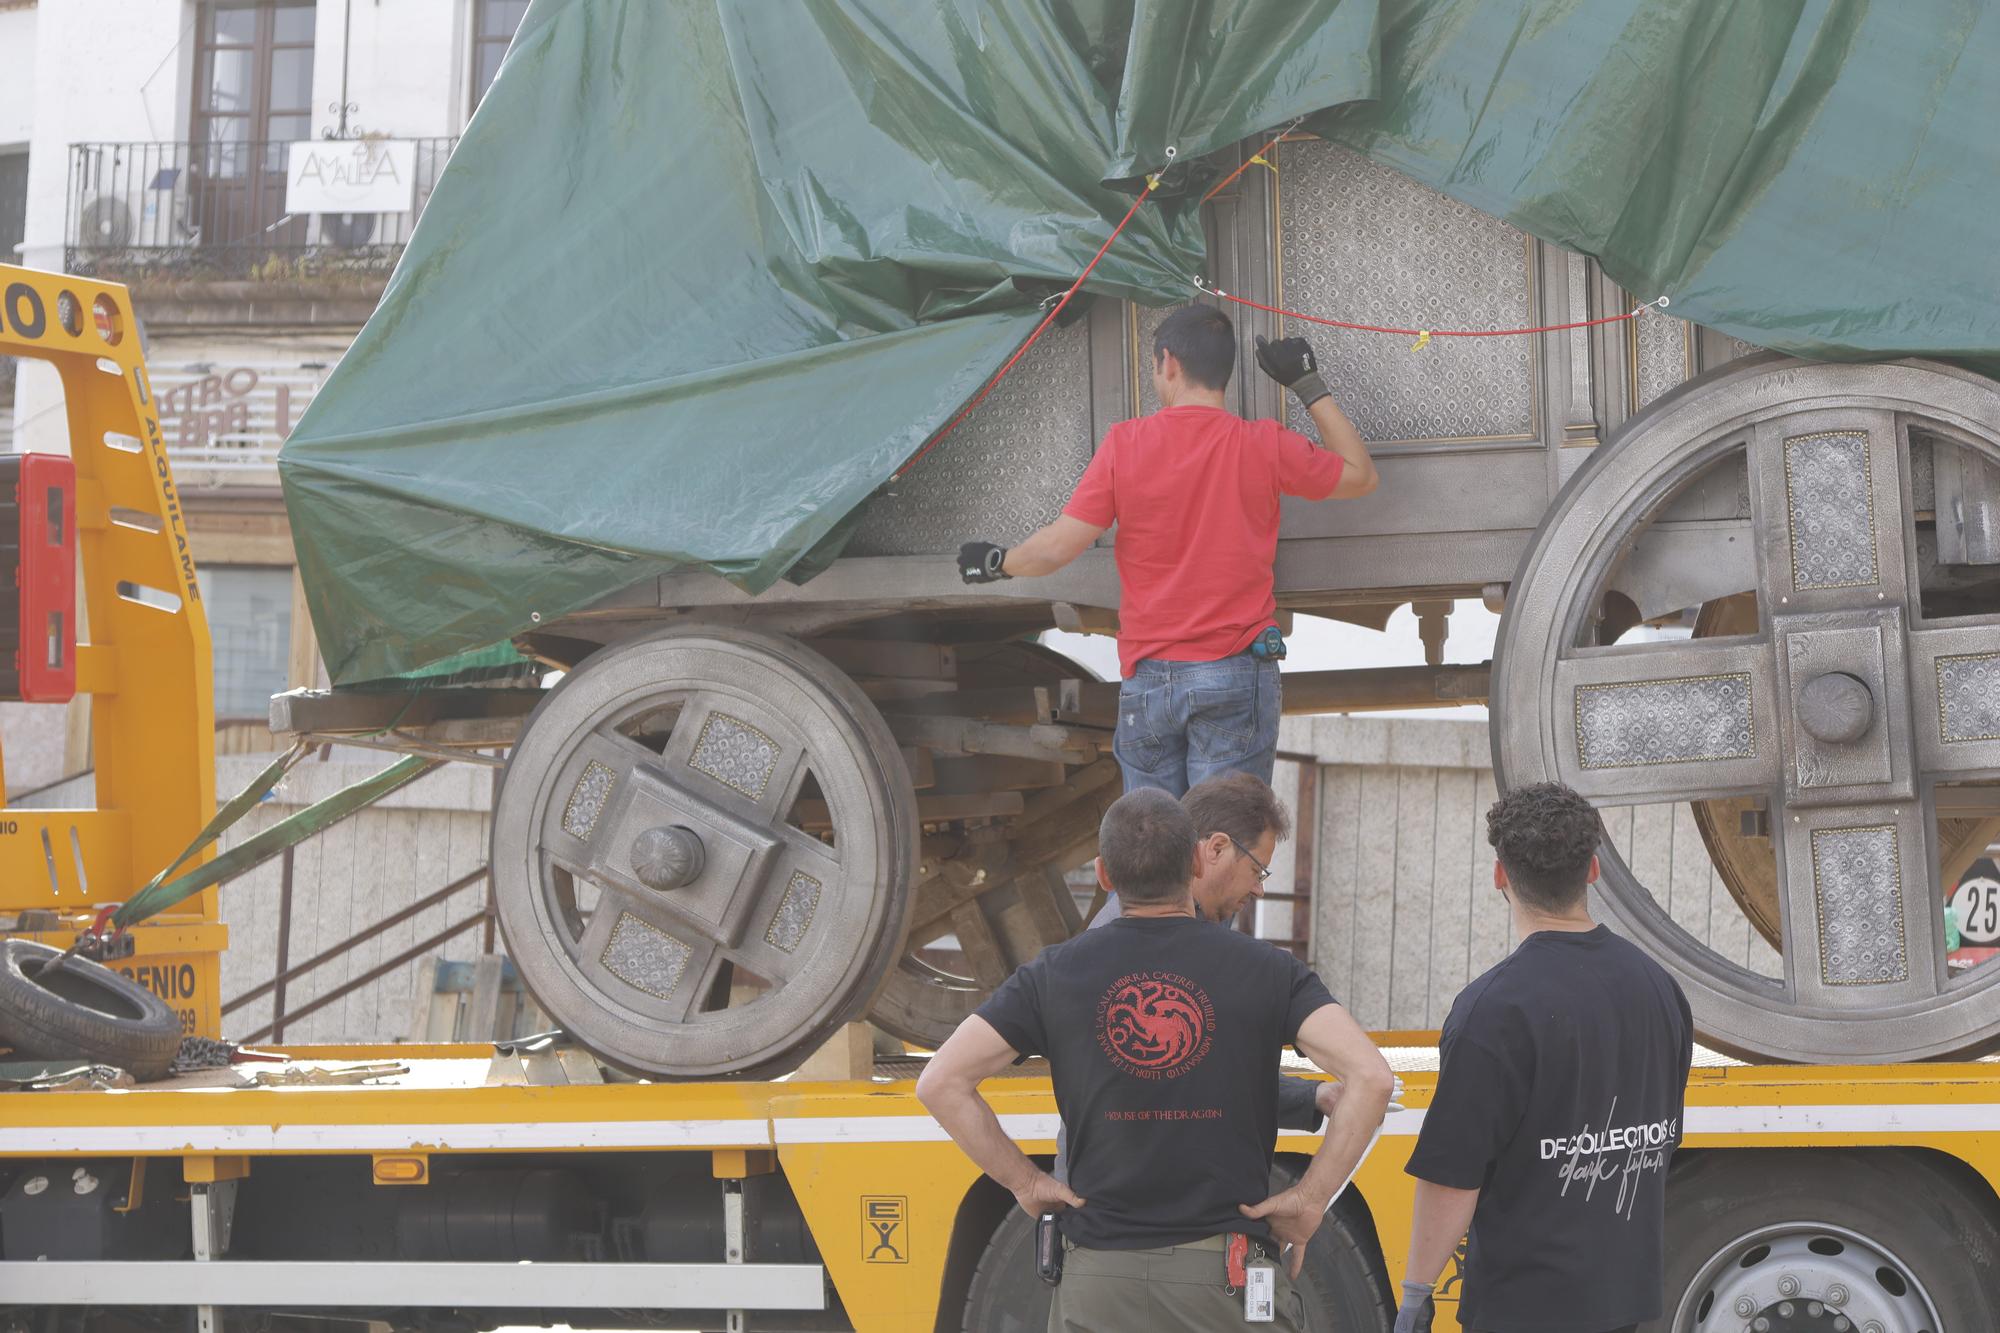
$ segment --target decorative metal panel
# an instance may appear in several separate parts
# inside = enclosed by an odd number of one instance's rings
[[[1138,390],[1138,415],[1148,415],[1159,409],[1161,405],[1154,387],[1152,374],[1154,338],[1159,326],[1175,307],[1154,308],[1141,306],[1136,313],[1136,348],[1134,352]],[[1253,363],[1246,363],[1238,369],[1241,374],[1262,374]],[[1225,310],[1234,320],[1249,312],[1232,307]]]
[[[1627,683],[1578,686],[1575,699],[1575,729],[1579,764],[1586,769],[1604,769],[1755,757],[1756,743],[1749,672]]]
[[[1281,303],[1292,309],[1361,323],[1422,328],[1507,328],[1531,324],[1534,311],[1526,239],[1521,232],[1336,144],[1312,141],[1283,146],[1278,184]],[[1336,401],[1370,441],[1526,436],[1536,433],[1534,338],[1442,339],[1413,354],[1408,338],[1312,326],[1285,330],[1310,337]],[[1309,418],[1287,394],[1288,423],[1309,433]]]
[[[1861,431],[1837,431],[1790,438],[1783,442],[1794,588],[1799,591],[1865,586],[1878,582],[1875,529],[1867,433]]]
[[[1815,830],[1812,834],[1812,860],[1820,939],[1821,980],[1828,985],[1873,985],[1905,981],[1910,977],[1904,922],[1897,830],[1892,826],[1873,827]]]
[[[1685,381],[1689,375],[1689,327],[1685,322],[1654,310],[1648,310],[1633,321],[1636,341],[1636,371],[1637,407],[1642,408]]]
[[[765,935],[766,942],[788,953],[795,951],[802,941],[814,915],[823,887],[821,881],[801,871],[794,871]]]
[[[762,799],[779,758],[779,746],[762,732],[748,723],[722,713],[711,713],[706,720],[688,761],[690,766],[754,800]]]
[[[1080,319],[1067,327],[1051,327],[997,389],[903,479],[868,501],[847,555],[955,553],[962,542],[976,537],[1012,545],[1059,515],[1094,450],[1090,401],[1089,321]]]
[[[1757,354],[1764,350],[1756,345],[1730,335],[1717,335],[1722,346],[1721,354],[1710,366],[1725,364],[1744,357]]]
[[[692,954],[690,946],[630,913],[623,913],[615,925],[600,957],[606,969],[632,987],[661,999],[669,998],[682,979]]]
[[[1941,738],[1944,743],[2000,740],[2000,652],[1939,657],[1936,662]]]
[[[565,831],[580,839],[589,840],[616,784],[617,776],[612,769],[594,760],[587,763],[566,803],[562,820]]]

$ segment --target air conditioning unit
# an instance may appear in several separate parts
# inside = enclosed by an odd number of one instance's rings
[[[367,245],[374,237],[380,218],[377,213],[318,213],[320,243],[331,247],[343,249],[357,249]]]
[[[86,200],[79,214],[76,236],[78,247],[87,252],[123,251],[131,244],[133,233],[133,213],[125,198],[111,194],[101,194]]]

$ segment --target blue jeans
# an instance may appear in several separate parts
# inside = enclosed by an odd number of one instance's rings
[[[1268,783],[1272,776],[1281,712],[1279,666],[1245,652],[1216,662],[1184,662],[1144,659],[1121,685],[1114,748],[1128,792],[1145,786],[1162,789],[1177,797],[1212,776],[1231,771],[1245,772]]]

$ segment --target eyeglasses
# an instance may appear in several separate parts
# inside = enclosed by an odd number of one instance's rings
[[[1271,869],[1262,862],[1243,844],[1233,836],[1225,834],[1240,853],[1245,857],[1250,860],[1255,869],[1257,881],[1261,883],[1268,880],[1272,873]]]

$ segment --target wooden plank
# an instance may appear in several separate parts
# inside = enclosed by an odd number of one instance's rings
[[[976,901],[964,904],[951,913],[953,932],[974,971],[975,979],[988,988],[996,988],[1008,978],[1009,970],[1004,961],[999,939]]]
[[[380,731],[392,727],[410,732],[446,720],[524,717],[542,698],[545,692],[534,688],[452,687],[403,692],[360,692],[293,689],[271,700],[271,731],[286,734],[306,732],[331,735]]]
[[[407,1039],[414,1043],[423,1043],[432,1040],[431,1021],[436,992],[436,982],[439,960],[434,954],[417,960],[415,964],[415,984],[407,998],[406,1027]]]
[[[1652,804],[1633,807],[1633,825],[1631,851],[1627,858],[1628,865],[1639,882],[1663,904],[1669,901],[1672,882],[1672,849],[1674,812],[1672,804]]]
[[[391,916],[437,886],[425,886],[417,878],[416,848],[421,810],[401,808],[383,808],[377,811],[383,825],[385,850],[379,870],[383,883],[383,910]],[[385,1037],[399,1031],[407,1013],[407,980],[416,961],[369,988],[374,1012],[373,1030]],[[378,960],[398,957],[415,946],[422,937],[416,934],[414,917],[389,927],[379,938]]]
[[[1036,870],[1016,877],[1014,884],[1016,894],[1024,910],[1033,936],[1044,947],[1062,942],[1072,937],[1083,928],[1073,899],[1061,877]]]
[[[1396,844],[1394,863],[1394,931],[1392,940],[1389,1026],[1400,1028],[1422,1027],[1426,1018],[1435,923],[1432,907],[1433,850],[1436,833],[1437,769],[1407,765],[1397,769]]]
[[[1056,725],[1009,725],[956,716],[934,716],[896,712],[884,716],[900,744],[926,746],[943,754],[1004,755],[1059,764],[1081,764],[1097,759],[1099,736]]]
[[[852,1022],[842,1026],[828,1042],[807,1058],[793,1078],[797,1081],[851,1081],[872,1079],[874,1066],[873,1028],[865,1022]]]
[[[498,1036],[498,1027],[504,958],[497,954],[483,954],[475,961],[473,988],[464,1012],[464,1020],[460,1036],[461,1040],[480,1041],[490,1040]]]
[[[1707,943],[1718,955],[1732,962],[1743,964],[1748,960],[1749,936],[1755,933],[1747,918],[1732,896],[1722,876],[1715,870],[1711,858],[1708,878],[1709,922]]]
[[[1354,966],[1350,1010],[1365,1027],[1378,1028],[1390,1027],[1391,956],[1397,924],[1396,902],[1397,774],[1393,768],[1372,766],[1361,769],[1357,824],[1359,837],[1356,860],[1356,891],[1354,921]]]
[[[955,795],[920,794],[917,798],[919,819],[925,823],[967,818],[1018,815],[1023,810],[1024,799],[1021,793],[1009,791]],[[794,807],[794,815],[800,825],[811,830],[831,826],[830,808],[826,802],[817,800],[799,800]]]
[[[1316,970],[1335,997],[1347,1003],[1352,987],[1355,934],[1356,862],[1359,844],[1359,817],[1360,769],[1352,765],[1324,765],[1320,771],[1320,803],[1313,905],[1314,957]]]
[[[935,794],[948,795],[1008,790],[1025,792],[1046,789],[1063,782],[1070,769],[1063,763],[1039,759],[989,755],[973,757],[941,757],[932,759],[934,777],[930,787]],[[918,750],[919,755],[931,756],[932,751]]]
[[[1485,813],[1498,798],[1497,785],[1492,770],[1478,770],[1474,803],[1475,817],[1471,837],[1471,889],[1474,906],[1473,932],[1470,943],[1469,971],[1475,978],[1504,959],[1514,946],[1510,913],[1503,895],[1495,888],[1493,875],[1497,857],[1485,835]]]
[[[354,816],[356,857],[351,930],[356,932],[379,922],[404,904],[390,900],[388,862],[398,853],[388,840],[389,812],[378,808],[363,810]],[[378,1007],[383,988],[379,982],[356,990],[342,1001],[343,1019],[348,1037],[367,1040],[385,1033]],[[358,943],[349,953],[350,976],[362,976],[374,971],[384,960],[397,954],[382,952],[383,937],[378,934]]]
[[[1432,879],[1434,928],[1425,1027],[1441,1024],[1455,996],[1470,978],[1470,950],[1477,891],[1471,883],[1472,851],[1470,837],[1475,822],[1476,770],[1438,770]]]
[[[1672,870],[1667,904],[1669,916],[1693,938],[1705,944],[1709,938],[1711,883],[1713,876],[1712,863],[1688,802],[1674,804],[1670,852]]]
[[[954,648],[944,645],[896,640],[826,638],[813,640],[810,645],[849,675],[954,681],[957,673],[957,654]]]

